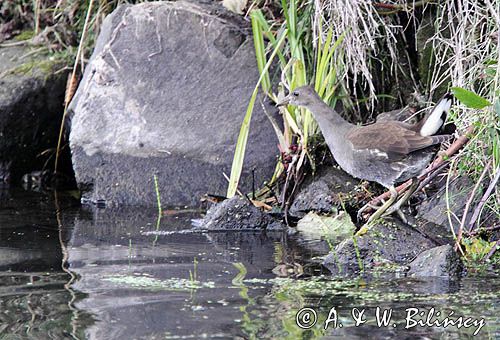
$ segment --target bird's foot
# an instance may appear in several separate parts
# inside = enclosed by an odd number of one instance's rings
[[[388,216],[396,212],[402,221],[406,224],[408,224],[408,220],[404,214],[401,210],[402,205],[406,203],[417,188],[419,183],[418,182],[415,178],[414,178],[411,185],[405,193],[395,204],[388,208],[386,212],[382,215],[383,217]]]
[[[402,220],[404,224],[408,224],[408,221],[405,215],[402,211],[401,209],[397,209],[396,212],[401,220]]]
[[[374,214],[372,214],[368,220],[368,223],[370,223],[383,216],[383,215],[396,200],[398,195],[398,193],[393,186],[392,188],[391,186],[390,191],[391,195],[387,201],[383,203],[383,205],[377,209]]]
[[[399,209],[394,209],[393,210],[394,206],[391,206],[387,211],[383,213],[381,217],[387,217],[395,213],[397,214],[400,219],[403,223],[408,224],[408,220],[402,210],[398,208]]]
[[[379,206],[368,203],[363,206],[363,207],[358,210],[357,217],[357,221],[360,222],[364,220],[363,213],[368,209],[372,209],[376,211],[378,208],[379,210]]]

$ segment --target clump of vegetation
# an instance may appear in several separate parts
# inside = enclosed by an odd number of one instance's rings
[[[464,236],[472,245],[475,238],[484,237],[499,227],[500,210],[498,176],[500,169],[500,100],[500,66],[499,62],[500,22],[500,4],[498,0],[463,0],[459,7],[454,1],[434,2],[426,0],[411,2],[396,0],[390,2],[323,0],[261,0],[252,2],[246,1],[253,32],[257,63],[261,76],[250,101],[239,136],[227,196],[235,195],[241,172],[252,112],[258,100],[259,89],[275,103],[288,91],[302,85],[312,84],[323,99],[331,106],[342,105],[345,118],[353,122],[370,122],[375,111],[406,105],[413,99],[427,104],[452,87],[460,102],[454,107],[452,119],[461,134],[468,130],[470,139],[461,152],[448,161],[454,164],[447,176],[467,175],[477,182],[474,190],[481,198],[480,202],[470,201],[467,207],[470,211],[461,220],[449,212],[451,227],[458,224],[457,247]],[[91,0],[83,2],[76,0],[12,0],[0,4],[0,44],[11,44],[5,40],[18,36],[14,42],[45,47],[37,52],[72,56],[73,68],[66,104],[77,86],[77,72],[83,72],[83,65],[90,55],[104,17],[122,3],[137,3],[141,0]],[[314,142],[319,132],[311,113],[302,108],[288,107],[282,110],[283,127],[272,121],[279,140],[281,160],[269,185],[279,185],[281,207],[286,210],[303,177],[304,166],[315,168]],[[271,72],[273,63],[278,65],[277,72]],[[471,93],[459,95],[464,88]],[[465,253],[467,247],[458,246]],[[274,86],[279,78],[280,86]]]
[[[287,91],[306,84],[312,84],[325,102],[332,106],[342,104],[345,117],[353,122],[371,121],[374,110],[388,109],[409,104],[411,100],[427,104],[438,98],[445,92],[452,90],[459,101],[453,108],[451,120],[458,128],[457,133],[468,136],[469,142],[462,144],[463,150],[445,161],[454,165],[448,173],[449,177],[468,176],[477,182],[474,192],[483,194],[480,202],[469,201],[467,208],[473,211],[463,221],[454,216],[450,217],[451,230],[458,225],[461,231],[457,236],[457,248],[465,253],[466,249],[461,243],[462,235],[466,236],[469,243],[500,227],[500,194],[497,183],[500,167],[500,100],[500,68],[499,61],[500,3],[495,0],[466,0],[459,6],[451,1],[439,2],[421,1],[410,3],[400,0],[384,3],[362,0],[347,2],[335,0],[313,1],[283,0],[278,5],[273,1],[271,8],[266,8],[267,2],[254,4],[248,14],[252,24],[257,62],[261,75],[259,83],[263,93],[276,103]],[[301,179],[301,170],[306,165],[315,168],[315,159],[311,142],[319,130],[309,111],[300,108],[288,107],[282,111],[284,126],[272,122],[279,139],[282,159],[270,184],[279,186],[281,207],[285,210]],[[241,171],[251,114],[257,98],[256,90],[248,108],[237,145],[227,196],[234,196]],[[269,64],[275,62],[280,66],[277,74],[270,73]],[[486,234],[477,232],[477,226],[485,226]],[[279,78],[281,85],[277,88],[272,86]]]
[[[292,1],[288,3],[283,1],[283,15],[284,19],[268,20],[260,9],[253,10],[250,15],[253,30],[258,69],[261,73],[260,85],[263,92],[275,102],[284,96],[284,92],[300,86],[312,83],[319,94],[325,101],[334,107],[339,97],[339,93],[345,93],[345,84],[342,76],[346,71],[345,67],[336,61],[341,59],[342,49],[338,49],[345,37],[344,33],[334,39],[334,33],[331,29],[327,34],[314,40],[311,17],[313,13],[311,4],[307,2]],[[309,150],[309,143],[319,131],[317,125],[310,112],[302,108],[288,107],[282,111],[285,126],[280,127],[270,118],[278,136],[282,158],[286,162],[279,163],[274,178],[278,179],[285,169],[290,176],[298,178],[307,158],[313,167],[315,163]],[[256,87],[247,111],[238,142],[227,195],[231,198],[235,193],[241,170],[250,120],[257,96]],[[272,86],[271,79],[277,75],[269,72],[269,66],[276,55],[280,69],[281,87],[276,90]],[[350,105],[348,96],[344,95],[345,105]],[[282,201],[284,205],[290,204],[290,199]],[[268,39],[269,43],[265,45],[264,38]],[[284,191],[288,190],[287,186]]]
[[[203,288],[215,288],[215,284],[212,282],[202,282],[191,279],[175,278],[166,279],[162,280],[146,276],[132,275],[117,275],[111,276],[111,275],[103,278],[102,280],[126,287],[129,287],[137,289],[154,290],[190,291]]]
[[[467,89],[479,95],[473,102],[460,100],[460,105],[456,106],[455,111],[454,121],[459,129],[464,130],[470,126],[474,126],[474,137],[465,147],[461,156],[457,161],[459,173],[463,175],[469,175],[477,181],[486,168],[486,174],[482,177],[485,187],[482,191],[492,182],[500,170],[500,119],[500,66],[499,62],[500,14],[500,2],[493,0],[480,1],[466,0],[459,8],[451,2],[445,2],[438,6],[436,18],[434,22],[435,33],[427,42],[432,45],[433,57],[433,71],[428,84],[430,91],[438,88],[446,82],[450,82],[454,86]],[[499,189],[496,185],[486,204],[486,215],[493,214],[500,215]]]
[[[142,1],[132,0],[114,0],[94,1],[60,0],[56,1],[48,0],[15,0],[11,1],[4,1],[0,6],[0,43],[12,38],[35,45],[44,45],[51,51],[58,51],[65,50],[72,46],[74,47],[79,45],[88,11],[90,8],[87,38],[84,43],[86,50],[85,56],[91,52],[103,21],[105,17],[115,9],[120,3],[136,3]]]

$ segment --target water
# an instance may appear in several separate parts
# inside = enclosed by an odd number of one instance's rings
[[[330,279],[317,264],[319,256],[328,249],[322,242],[307,242],[282,234],[223,233],[203,234],[189,232],[191,219],[200,217],[195,212],[165,216],[158,222],[155,209],[87,210],[79,207],[66,197],[59,197],[57,206],[53,197],[20,191],[2,191],[0,204],[0,339],[68,339],[146,339],[193,338],[239,339],[287,338],[291,339],[340,338],[360,339],[373,338],[408,338],[451,339],[471,338],[477,326],[466,328],[420,326],[405,330],[407,309],[416,307],[428,314],[432,307],[446,316],[453,311],[452,317],[461,316],[485,320],[476,338],[485,339],[499,338],[498,304],[499,280],[493,273],[473,276],[458,281],[411,279],[384,272],[353,279]],[[315,326],[306,331],[296,325],[296,313],[304,307],[312,307],[318,318]],[[389,327],[377,327],[375,315],[377,307],[393,313]],[[363,309],[366,322],[356,326],[352,316],[353,308]],[[325,321],[334,306],[338,317],[324,330]],[[311,321],[314,315],[310,310],[303,310],[299,318],[300,322]]]

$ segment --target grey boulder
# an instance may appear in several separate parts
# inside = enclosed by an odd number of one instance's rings
[[[346,202],[350,207],[355,200],[353,192],[355,184],[360,181],[355,179],[343,171],[332,166],[324,166],[319,169],[318,174],[307,181],[294,200],[289,212],[293,217],[302,217],[310,211],[315,211],[323,213],[331,213],[334,208],[342,209]]]
[[[468,199],[473,188],[474,184],[467,176],[461,176],[451,181],[448,190],[448,195],[446,195],[446,184],[443,182],[441,188],[428,199],[421,204],[418,209],[418,217],[435,224],[444,227],[449,231],[449,223],[447,211],[449,207],[451,215],[461,219]],[[458,232],[458,224],[454,224],[455,233]]]
[[[85,201],[104,202],[108,205],[155,205],[156,199],[153,177],[157,175],[162,204],[173,206],[196,206],[204,193],[225,195],[227,184],[224,174],[230,174],[235,145],[250,97],[259,77],[252,40],[247,23],[225,11],[217,4],[178,1],[146,3],[120,6],[105,20],[94,51],[70,108],[72,117],[70,143],[76,179]],[[255,185],[259,186],[272,175],[276,162],[277,140],[261,106],[257,102],[253,115],[242,177],[239,190],[248,191],[252,185],[251,169],[255,170]],[[275,114],[275,108],[266,102],[268,112]]]
[[[464,266],[460,258],[454,250],[452,246],[447,244],[430,249],[423,252],[414,260],[409,264],[410,269],[407,275],[419,277],[444,277],[451,278],[460,276],[463,272]]]

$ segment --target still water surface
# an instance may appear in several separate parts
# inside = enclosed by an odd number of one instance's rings
[[[433,306],[442,316],[464,316],[485,322],[475,339],[500,339],[498,312],[500,282],[495,275],[486,273],[454,281],[439,279],[412,279],[392,274],[382,273],[351,279],[332,279],[316,264],[329,248],[320,241],[306,241],[285,234],[221,233],[202,234],[189,232],[191,219],[200,217],[196,212],[163,216],[158,223],[156,210],[136,209],[85,209],[66,197],[59,197],[57,205],[53,196],[21,191],[3,190],[0,197],[0,339],[194,339],[205,338],[228,339],[307,339],[324,338],[371,339],[385,338],[408,339],[470,339],[478,327],[413,327],[405,331],[407,308],[416,308],[428,314]],[[305,307],[311,307],[316,314],[301,315],[302,322],[310,321],[317,315],[316,325],[305,331],[296,325],[296,312]],[[393,312],[388,327],[376,327],[376,307]],[[356,328],[352,309],[366,310],[360,319],[365,321]],[[327,331],[323,326],[333,306],[337,314],[336,322],[330,322]]]

